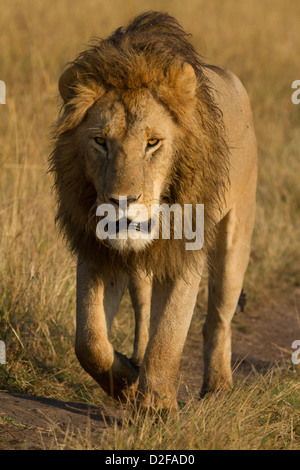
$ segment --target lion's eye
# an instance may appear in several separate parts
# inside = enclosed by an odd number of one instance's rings
[[[153,138],[155,139],[149,139],[147,142],[147,147],[150,148],[154,147],[161,141],[158,139]]]
[[[106,145],[106,140],[105,138],[101,136],[97,136],[96,138],[95,136],[95,142],[99,145],[105,147]]]

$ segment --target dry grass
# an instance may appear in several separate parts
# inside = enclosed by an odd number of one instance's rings
[[[229,67],[242,79],[249,93],[253,108],[260,155],[257,220],[251,261],[245,283],[257,302],[263,297],[299,286],[300,194],[299,178],[300,108],[291,103],[291,82],[299,78],[299,61],[300,39],[298,27],[300,4],[291,0],[254,0],[250,2],[234,0],[189,0],[188,4],[180,1],[100,0],[56,0],[46,3],[42,0],[11,0],[0,3],[0,79],[6,81],[6,105],[0,107],[0,338],[6,342],[8,363],[0,368],[0,388],[64,399],[76,399],[100,403],[107,398],[79,367],[73,351],[74,329],[75,265],[55,231],[53,201],[50,178],[46,173],[50,128],[58,113],[57,80],[65,63],[86,46],[91,36],[104,36],[136,14],[147,9],[166,10],[175,15],[185,27],[193,33],[193,41],[208,61]],[[109,429],[103,437],[102,448],[295,448],[299,442],[299,401],[292,392],[297,383],[294,376],[271,376],[249,386],[239,387],[228,399],[211,397],[196,405],[192,403],[166,422],[151,424],[151,420]],[[123,317],[118,315],[113,335],[120,349],[128,353],[132,336],[132,317],[126,297],[122,306]],[[73,445],[83,445],[73,440]]]
[[[209,396],[199,402],[192,400],[181,410],[173,415],[166,418],[154,416],[135,416],[133,420],[124,421],[121,427],[115,426],[114,430],[110,430],[103,437],[105,448],[123,450],[179,449],[186,450],[192,449],[221,450],[229,449],[233,450],[252,449],[295,449],[299,446],[300,418],[299,413],[300,397],[297,393],[298,384],[296,375],[293,380],[290,376],[274,376],[271,372],[266,378],[259,378],[252,385],[240,384],[228,396],[220,395]],[[284,385],[280,383],[283,378]]]
[[[136,412],[132,415],[129,409],[123,421],[116,421],[114,425],[109,425],[98,440],[93,435],[89,425],[84,433],[70,430],[63,433],[56,431],[53,424],[53,436],[50,448],[56,450],[108,450],[119,451],[144,450],[148,451],[163,450],[178,450],[182,451],[195,450],[299,450],[300,418],[300,399],[298,382],[300,377],[295,373],[286,373],[271,371],[264,377],[259,377],[251,384],[239,383],[229,395],[218,394],[206,397],[200,401],[191,398],[184,407],[177,412],[167,416],[153,415]]]

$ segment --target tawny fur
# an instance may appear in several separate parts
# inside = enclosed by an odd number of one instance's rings
[[[189,37],[175,19],[164,13],[150,12],[142,15],[79,55],[61,77],[59,87],[64,102],[53,136],[53,150],[50,161],[58,203],[57,220],[72,252],[78,255],[76,353],[83,367],[112,397],[123,396],[124,390],[136,390],[139,401],[145,407],[176,408],[180,358],[196,301],[203,265],[207,261],[209,269],[209,288],[208,311],[203,331],[205,368],[202,393],[232,386],[231,363],[231,321],[237,305],[249,259],[251,238],[254,223],[257,168],[256,144],[250,104],[244,88],[235,75],[225,69],[204,64],[189,41]],[[139,250],[128,244],[124,249],[99,240],[96,235],[96,205],[107,201],[108,193],[114,196],[135,193],[144,203],[191,204],[204,204],[204,248],[187,252],[185,239],[154,240]],[[133,357],[129,359],[115,351],[109,339],[109,330],[127,284],[137,320]],[[164,141],[160,151],[150,157],[145,150],[145,139],[150,137],[149,121],[154,129],[164,129]],[[99,127],[100,120],[109,144],[108,149],[96,149],[93,136],[87,137],[88,133]]]

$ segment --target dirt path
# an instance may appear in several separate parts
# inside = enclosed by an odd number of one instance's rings
[[[94,441],[100,437],[106,427],[111,425],[114,421],[122,419],[122,412],[116,408],[109,406],[102,408],[85,404],[72,402],[64,402],[50,398],[21,396],[14,394],[0,392],[0,449],[46,449],[57,448],[59,442],[64,446],[64,438],[76,435],[78,439],[84,440],[87,436]],[[268,305],[262,306],[257,312],[250,308],[236,316],[233,323],[233,366],[235,370],[234,377],[248,377],[249,381],[255,370],[264,373],[276,364],[291,364],[291,344],[296,339],[300,339],[300,289],[296,289],[291,295],[275,300],[270,301]],[[203,369],[202,352],[201,323],[197,317],[200,309],[196,306],[195,321],[190,330],[184,350],[181,371],[183,385],[179,391],[179,399],[184,401],[187,389],[193,393],[198,391],[201,386]]]
[[[276,365],[291,365],[292,343],[296,339],[300,340],[300,289],[296,289],[290,294],[279,299],[269,298],[268,305],[263,305],[257,310],[246,306],[245,311],[235,315],[232,326],[232,367],[234,371],[234,378],[251,378],[255,376],[255,372],[265,373]],[[203,367],[202,338],[199,342],[199,330],[191,328],[183,354],[183,382],[188,383],[189,389],[193,392],[197,391],[202,382]],[[184,394],[183,386],[180,391]]]

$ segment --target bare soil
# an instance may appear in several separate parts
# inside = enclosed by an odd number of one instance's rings
[[[122,409],[112,406],[109,400],[107,406],[102,408],[82,403],[72,402],[65,402],[54,399],[42,397],[23,396],[4,392],[0,392],[0,450],[15,449],[45,449],[58,448],[59,444],[64,448],[68,447],[65,440],[74,436],[83,441],[88,437],[91,442],[98,442],[104,430],[115,422],[122,419]],[[287,367],[291,365],[291,344],[296,339],[300,339],[300,289],[296,289],[291,294],[268,300],[268,304],[261,305],[257,310],[250,306],[235,316],[233,323],[233,347],[232,362],[235,380],[242,379],[251,380],[258,372],[264,374],[274,366]],[[201,327],[201,308],[197,305],[194,319],[191,326],[184,350],[181,368],[181,386],[179,392],[179,400],[184,401],[188,393],[195,393],[201,389],[203,366]]]

